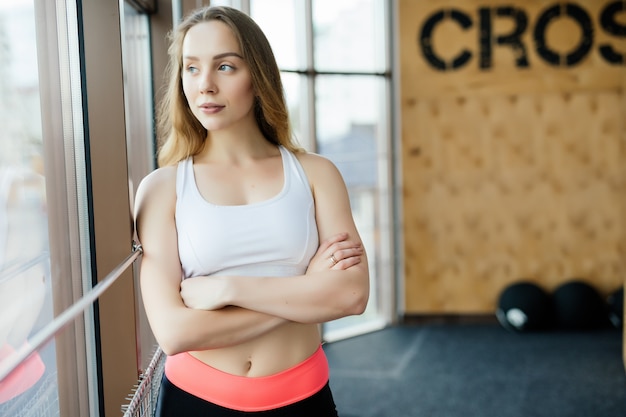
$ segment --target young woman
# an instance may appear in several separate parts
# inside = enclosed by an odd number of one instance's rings
[[[253,20],[233,8],[210,7],[195,11],[176,28],[170,49],[170,87],[159,118],[166,139],[159,152],[160,167],[143,180],[137,192],[136,227],[144,251],[141,266],[141,290],[151,329],[167,357],[158,408],[158,416],[337,416],[328,381],[328,365],[321,346],[319,323],[364,312],[369,292],[368,262],[352,217],[345,183],[335,166],[324,157],[302,151],[292,140],[280,76],[269,42]]]

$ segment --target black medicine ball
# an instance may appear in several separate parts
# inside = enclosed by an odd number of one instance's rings
[[[581,281],[576,280],[567,282],[556,288],[552,295],[556,324],[560,328],[568,330],[587,330],[599,328],[607,323],[607,308],[605,302],[597,291],[590,285]]]
[[[623,327],[624,309],[624,287],[622,287],[615,291],[608,296],[607,299],[609,318],[610,323],[616,328],[620,329]]]
[[[521,332],[544,329],[550,326],[552,321],[551,298],[549,294],[536,284],[529,282],[517,282],[509,286],[503,290],[499,297],[498,305],[496,316],[501,325],[506,329],[517,332]]]

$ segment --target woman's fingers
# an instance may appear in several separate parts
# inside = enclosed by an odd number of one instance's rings
[[[356,264],[360,262],[360,257],[363,253],[363,249],[361,244],[357,244],[349,247],[345,247],[341,249],[338,249],[331,253],[329,259],[333,265],[330,267],[337,269],[345,269]]]
[[[359,256],[351,256],[351,257],[343,259],[333,266],[332,269],[336,269],[343,270],[347,269],[355,265],[360,263],[362,258]]]
[[[332,256],[338,261],[344,258],[356,255],[362,254],[363,250],[362,244],[359,242],[352,242],[344,241],[331,245],[328,250],[328,253],[330,253],[329,258]]]
[[[323,271],[328,269],[343,270],[361,262],[360,257],[363,253],[362,245],[360,241],[350,240],[348,233],[339,233],[328,238],[321,242],[315,255],[311,260],[307,269],[307,272]]]

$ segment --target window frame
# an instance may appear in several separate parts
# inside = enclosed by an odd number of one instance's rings
[[[394,118],[397,82],[397,72],[392,64],[395,58],[394,43],[392,36],[393,21],[396,9],[390,0],[373,0],[380,3],[385,14],[382,19],[384,26],[384,71],[338,71],[318,70],[315,65],[314,48],[314,25],[313,0],[303,0],[306,55],[304,69],[288,69],[280,68],[281,73],[298,75],[306,78],[305,99],[301,101],[306,103],[306,125],[302,130],[304,137],[298,137],[299,142],[311,152],[318,152],[318,141],[316,105],[316,94],[317,78],[325,76],[370,76],[383,78],[385,87],[384,98],[385,102],[384,129],[385,143],[378,142],[378,155],[383,154],[389,156],[384,162],[379,158],[379,173],[378,184],[384,186],[378,189],[378,195],[382,200],[376,209],[381,213],[377,218],[380,223],[377,228],[381,235],[380,244],[378,248],[381,259],[382,269],[389,275],[390,279],[375,276],[378,305],[379,319],[367,324],[354,326],[344,332],[326,332],[325,340],[329,341],[377,330],[389,324],[397,323],[400,317],[398,300],[402,290],[397,271],[401,271],[401,257],[395,255],[401,246],[397,236],[401,226],[396,221],[399,209],[398,198],[399,161],[398,152],[398,120]],[[251,0],[220,1],[251,15]],[[369,271],[374,275],[380,271]]]

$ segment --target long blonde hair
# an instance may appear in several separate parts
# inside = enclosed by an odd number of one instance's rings
[[[227,7],[206,7],[197,10],[184,19],[170,35],[169,62],[166,70],[169,77],[169,84],[158,111],[158,131],[161,144],[158,154],[159,166],[171,165],[199,153],[204,147],[208,132],[195,117],[189,107],[182,88],[182,47],[184,39],[189,29],[199,23],[214,20],[219,20],[228,26],[237,40],[244,59],[250,70],[253,88],[257,95],[254,106],[255,119],[263,135],[269,142],[283,146],[293,152],[299,152],[303,149],[295,143],[292,135],[280,72],[270,45],[265,35],[256,23],[250,17],[238,10]]]

